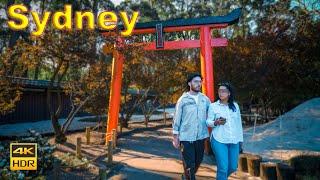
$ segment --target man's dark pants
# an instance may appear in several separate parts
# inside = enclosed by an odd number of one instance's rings
[[[205,139],[201,139],[203,140],[191,141],[181,141],[181,150],[183,163],[184,169],[185,178],[188,179],[194,180],[195,178],[195,174],[200,166],[201,163],[203,159],[204,153],[204,145]]]

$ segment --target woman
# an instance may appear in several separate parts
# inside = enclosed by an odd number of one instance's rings
[[[216,158],[217,164],[217,180],[227,180],[229,175],[237,170],[238,160],[240,148],[240,145],[243,141],[243,134],[242,125],[239,106],[234,100],[234,95],[230,83],[223,83],[219,84],[218,93],[218,99],[215,103],[210,104],[208,112],[208,117],[206,122],[208,126],[213,128],[210,138],[212,148]]]

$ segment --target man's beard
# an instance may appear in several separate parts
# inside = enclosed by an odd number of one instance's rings
[[[195,92],[200,92],[201,88],[200,86],[199,88],[193,87],[191,85],[191,90]]]

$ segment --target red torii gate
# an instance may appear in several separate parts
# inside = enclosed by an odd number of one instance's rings
[[[203,80],[202,92],[207,95],[212,102],[214,99],[214,76],[212,54],[212,47],[220,47],[227,46],[228,43],[226,38],[211,38],[211,29],[217,29],[226,28],[227,26],[238,22],[241,12],[240,8],[234,10],[230,13],[224,16],[212,16],[199,18],[159,21],[144,23],[137,23],[132,34],[145,34],[156,33],[157,37],[157,42],[147,43],[144,48],[146,50],[171,50],[187,48],[200,48],[201,73]],[[113,53],[112,74],[111,83],[109,104],[106,137],[106,141],[111,139],[110,133],[111,134],[113,129],[117,129],[119,114],[121,95],[121,89],[124,55],[115,50]],[[200,40],[165,41],[163,39],[163,32],[172,32],[194,30],[196,29],[200,30]],[[117,45],[123,45],[123,39],[120,40]],[[104,52],[108,53],[108,48],[104,46]],[[105,36],[110,35],[107,33],[103,33]]]

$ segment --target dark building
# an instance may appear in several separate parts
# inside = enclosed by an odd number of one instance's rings
[[[50,117],[46,101],[47,96],[46,91],[49,85],[49,81],[43,80],[33,80],[22,78],[13,78],[13,83],[18,85],[22,87],[22,92],[23,92],[22,96],[20,100],[16,105],[16,107],[14,111],[5,115],[4,116],[0,115],[0,124],[7,124],[28,122],[32,122],[44,120],[49,120]],[[61,94],[62,100],[62,109],[60,118],[66,118],[68,114],[71,109],[71,104],[69,98],[63,93]],[[59,87],[54,83],[54,90],[52,93],[53,100],[52,98],[53,109],[57,109],[57,91],[59,91]],[[88,113],[80,112],[76,115],[78,116],[91,115]]]
[[[17,103],[14,111],[5,115],[4,116],[0,115],[0,125],[5,124],[22,123],[29,122],[33,122],[45,120],[49,120],[50,117],[46,100],[47,96],[46,90],[48,89],[50,81],[44,80],[32,80],[24,78],[16,78],[12,78],[13,83],[18,85],[22,87],[23,94],[19,102]],[[69,98],[66,94],[62,93],[61,96],[62,110],[59,118],[66,118],[71,110],[71,103]],[[58,102],[57,101],[57,92],[62,90],[57,84],[54,84],[54,89],[52,93],[52,105],[54,109],[57,109]],[[128,92],[132,97],[132,102],[138,96],[146,93],[144,90],[129,89]],[[154,99],[157,96],[152,91],[147,93],[146,104],[150,100]],[[77,113],[77,117],[85,116],[89,116],[93,114],[81,111]],[[135,108],[135,112],[142,113],[141,109],[139,107]],[[152,105],[157,105],[160,103],[156,102],[156,103]]]

